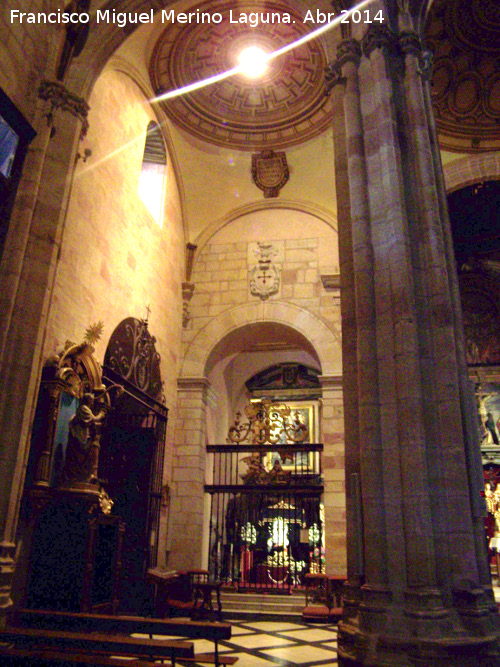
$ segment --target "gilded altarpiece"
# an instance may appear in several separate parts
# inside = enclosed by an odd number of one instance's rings
[[[113,504],[98,475],[101,432],[112,403],[123,391],[120,385],[103,385],[101,367],[94,355],[93,344],[98,338],[103,327],[100,323],[89,328],[84,341],[79,344],[67,343],[63,351],[49,359],[43,370],[34,422],[19,529],[21,546],[16,573],[15,592],[16,602],[27,607],[71,611],[116,611],[118,606],[122,543],[125,526],[121,518],[110,514]]]

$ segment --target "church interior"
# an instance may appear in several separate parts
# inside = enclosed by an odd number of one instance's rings
[[[6,0],[0,10],[0,531],[0,651],[8,664],[66,664],[76,653],[56,614],[92,615],[91,631],[105,632],[116,615],[143,618],[141,652],[162,631],[175,611],[200,601],[175,596],[171,583],[203,593],[211,613],[207,623],[198,613],[198,642],[222,641],[207,661],[251,667],[310,665],[353,667],[492,667],[500,665],[500,64],[500,5],[494,0],[313,0]],[[323,626],[309,625],[304,611],[294,621],[225,612],[228,594],[280,600],[308,594],[327,609]],[[51,659],[35,663],[32,635],[12,622],[22,617],[41,624],[29,632],[54,633]],[[203,664],[180,642],[162,648],[154,655],[182,664]],[[77,652],[81,664],[100,664],[90,647]],[[212,608],[212,596],[223,592],[222,622]]]

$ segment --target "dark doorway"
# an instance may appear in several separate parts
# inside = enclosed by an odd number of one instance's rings
[[[461,271],[465,263],[475,263],[483,261],[500,262],[500,181],[486,181],[459,189],[448,195],[448,204],[456,259],[459,271]]]
[[[114,503],[113,514],[121,517],[126,523],[122,556],[120,607],[124,610],[147,614],[151,594],[145,585],[146,571],[150,564],[151,521],[150,506],[151,475],[156,447],[155,430],[150,428],[124,427],[115,424],[106,439],[101,466],[101,474],[108,492]]]
[[[121,517],[126,524],[123,542],[121,576],[120,609],[124,612],[146,615],[151,612],[153,600],[151,585],[146,580],[147,570],[157,565],[165,439],[168,410],[162,401],[162,386],[159,368],[160,357],[155,350],[155,339],[149,333],[146,320],[127,319],[120,323],[111,337],[105,357],[103,375],[107,384],[120,384],[125,388],[110,412],[101,442],[99,473],[105,489],[113,501],[112,514]]]

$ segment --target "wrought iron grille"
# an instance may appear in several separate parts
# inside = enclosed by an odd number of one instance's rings
[[[156,565],[158,557],[158,541],[162,493],[162,481],[168,410],[164,405],[139,391],[109,368],[104,367],[104,375],[109,380],[120,380],[124,386],[125,396],[130,398],[127,405],[111,414],[109,430],[112,430],[113,425],[138,433],[142,430],[151,433],[154,444],[154,452],[152,453],[149,471],[149,488],[147,506],[147,518],[148,552],[147,567],[152,567]]]
[[[209,461],[209,483],[204,488],[211,498],[209,533],[209,568],[211,577],[244,590],[251,589],[275,592],[289,592],[292,587],[303,585],[306,572],[324,572],[324,523],[322,499],[323,487],[321,465],[322,444],[305,443],[300,445],[280,444],[232,444],[207,446]]]

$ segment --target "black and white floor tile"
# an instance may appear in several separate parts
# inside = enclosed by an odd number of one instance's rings
[[[239,657],[236,667],[337,667],[337,625],[309,625],[298,622],[244,621],[229,621],[232,625],[232,636],[230,640],[221,642],[221,650],[230,655]]]
[[[232,637],[219,643],[219,650],[221,654],[236,656],[238,660],[234,667],[337,667],[337,625],[310,625],[297,622],[281,622],[241,620],[234,621],[228,619],[232,626]],[[213,643],[208,640],[194,640],[195,653],[213,652]]]

